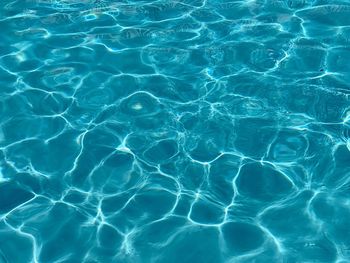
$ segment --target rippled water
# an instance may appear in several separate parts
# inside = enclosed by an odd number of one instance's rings
[[[0,263],[38,262],[43,263],[119,262],[142,263],[237,263],[350,262],[350,2],[346,0],[219,0],[145,1],[2,0],[0,7]]]

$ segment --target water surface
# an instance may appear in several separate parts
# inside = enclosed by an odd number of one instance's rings
[[[350,4],[348,0],[227,0],[142,1],[2,0],[0,7],[0,263],[7,263],[222,263],[304,263],[323,262],[350,263]]]

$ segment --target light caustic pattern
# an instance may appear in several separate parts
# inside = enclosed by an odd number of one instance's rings
[[[5,0],[0,2],[0,163],[0,262],[85,263],[101,262],[164,263],[178,262],[201,263],[246,263],[350,262],[350,4],[348,0],[235,0],[131,1]]]

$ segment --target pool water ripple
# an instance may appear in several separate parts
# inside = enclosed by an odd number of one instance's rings
[[[63,0],[5,0],[0,3],[0,173],[0,263],[172,263],[253,263],[343,263],[350,262],[350,33],[350,3],[346,0],[252,0],[248,1],[204,0],[155,1]]]

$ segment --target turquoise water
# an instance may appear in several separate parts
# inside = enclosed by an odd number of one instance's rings
[[[178,1],[2,0],[0,7],[0,263],[7,263],[222,263],[277,263],[350,262],[350,2],[346,0],[184,0]]]

